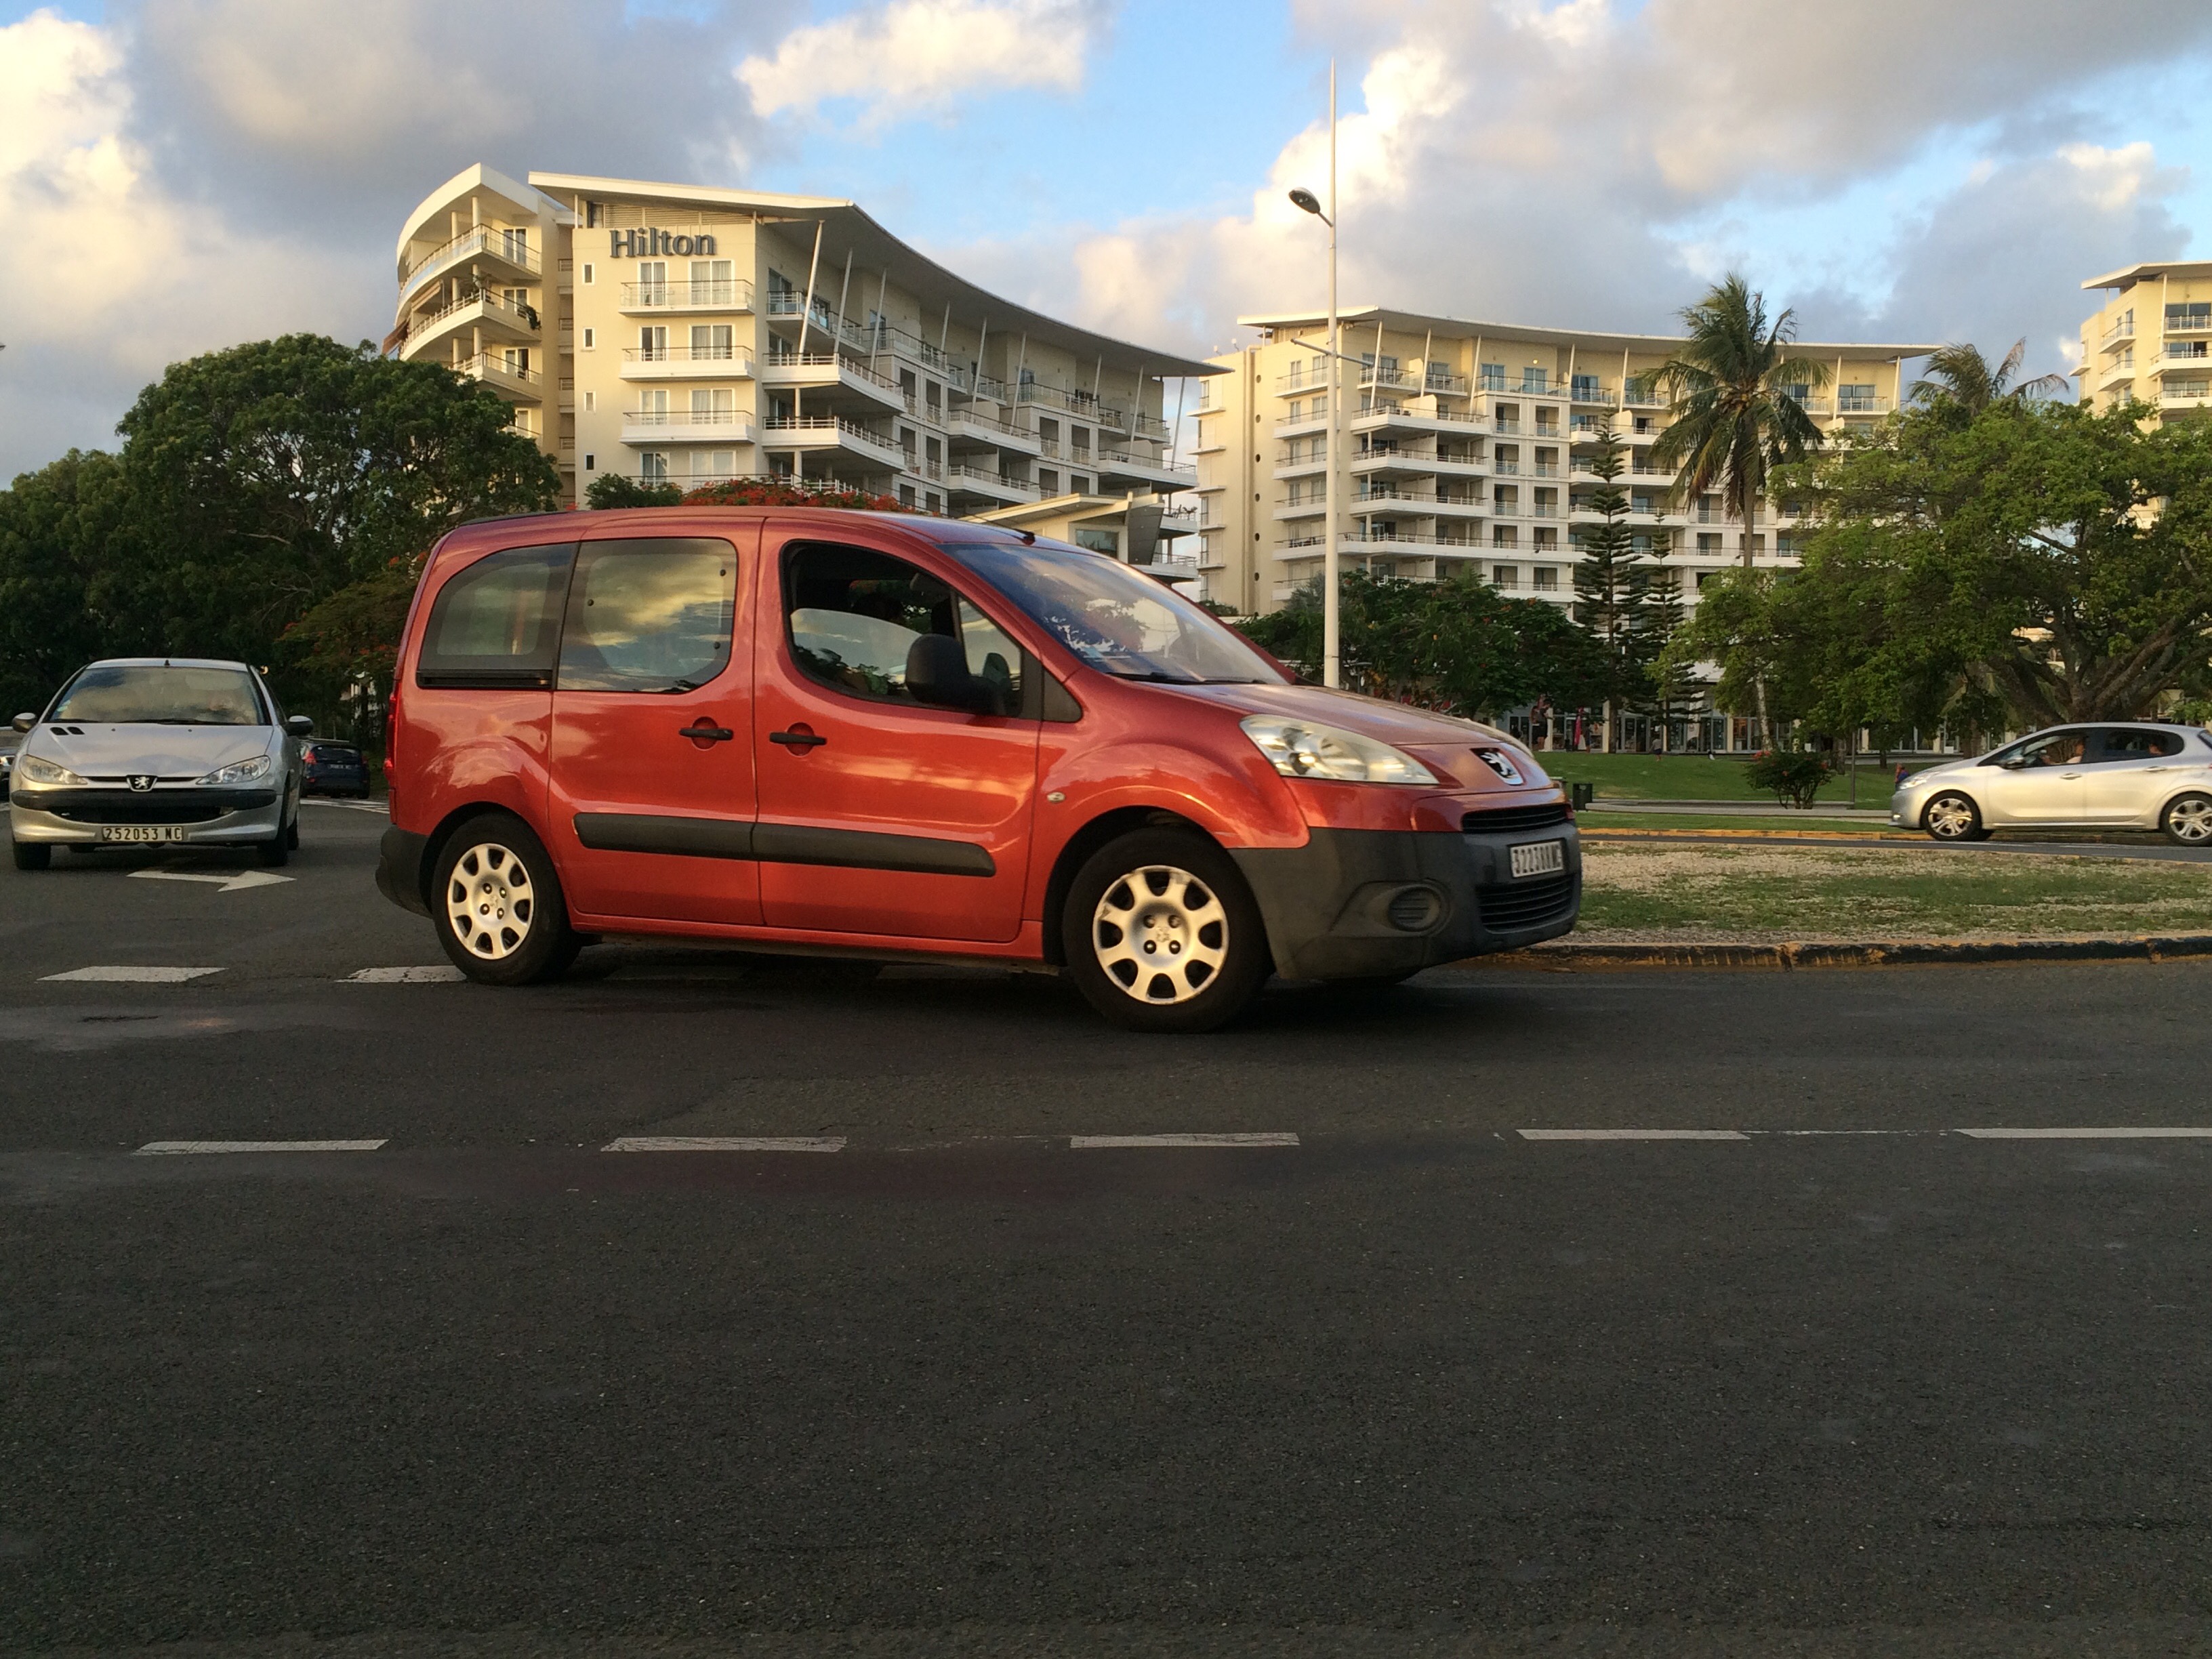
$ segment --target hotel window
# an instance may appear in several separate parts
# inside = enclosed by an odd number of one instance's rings
[[[503,348],[501,356],[503,365],[509,373],[526,380],[530,377],[531,355],[529,348]]]
[[[583,459],[584,468],[586,471],[596,470],[596,457],[594,453],[586,453]]]
[[[668,423],[670,413],[669,392],[665,388],[646,388],[639,391],[636,418],[642,424],[665,425]]]
[[[1085,476],[1071,474],[1069,480],[1069,489],[1071,493],[1078,495],[1085,495],[1089,493],[1090,481]]]
[[[501,230],[498,234],[503,255],[512,263],[526,266],[530,262],[529,232],[525,228]]]
[[[1290,422],[1296,422],[1303,418],[1304,405],[1301,400],[1292,399],[1289,405],[1287,417]]]
[[[2198,331],[2212,329],[2212,302],[2168,303],[2165,307],[2166,327],[2170,331],[2178,330]],[[2128,320],[2132,323],[2131,313]]]
[[[1492,580],[1494,586],[1503,589],[1518,588],[1519,584],[1519,569],[1517,566],[1503,564],[1492,566]]]
[[[584,204],[586,228],[599,228],[602,224],[603,204],[596,201],[586,200]]]
[[[1517,528],[1510,526],[1493,526],[1492,545],[1498,548],[1513,548],[1517,546]]]
[[[733,326],[726,325],[695,325],[690,329],[690,356],[693,361],[728,359],[733,356]]]
[[[581,281],[584,285],[593,285],[595,279],[595,268],[593,264],[587,262],[581,266]]]
[[[1532,569],[1532,587],[1538,591],[1556,591],[1558,585],[1558,571],[1554,567],[1536,567]]]
[[[1572,398],[1577,402],[1595,402],[1600,399],[1599,379],[1596,375],[1577,374],[1572,378]]]
[[[1718,533],[1699,532],[1697,538],[1697,551],[1702,556],[1717,556],[1722,552],[1721,537]]]
[[[666,261],[650,260],[639,263],[636,289],[637,303],[645,306],[665,307],[668,302]]]
[[[1503,391],[1505,387],[1505,366],[1502,363],[1485,363],[1480,366],[1480,388],[1486,391]]]
[[[937,493],[932,492],[926,495],[925,502],[927,511],[933,514],[942,513],[942,498]]]
[[[582,339],[581,343],[583,349],[592,349],[595,346],[595,328],[586,326],[581,330]]]
[[[1556,528],[1539,526],[1533,531],[1533,544],[1538,550],[1556,550],[1558,544],[1558,532]]]
[[[639,356],[641,361],[665,361],[668,353],[667,328],[664,325],[644,325],[640,328]]]
[[[694,260],[690,266],[690,303],[696,305],[709,304],[727,305],[734,303],[733,262],[728,259]]]
[[[587,391],[583,393],[583,407],[586,412],[591,412],[596,410],[596,392]]]
[[[1528,367],[1523,368],[1519,390],[1524,393],[1544,394],[1547,392],[1547,372],[1541,368]]]
[[[694,424],[727,425],[734,419],[734,392],[727,388],[695,389],[691,394],[691,418]]]
[[[727,449],[694,452],[691,457],[691,472],[694,478],[728,479],[735,474],[735,451]]]
[[[1876,408],[1876,386],[1871,383],[1850,383],[1838,386],[1838,410],[1846,412],[1855,410],[1871,412]]]
[[[1041,494],[1047,495],[1055,495],[1059,494],[1059,476],[1056,471],[1050,469],[1039,469],[1036,474],[1036,483]]]
[[[668,477],[668,457],[665,453],[647,451],[641,453],[640,459],[640,478],[646,482],[665,482]]]

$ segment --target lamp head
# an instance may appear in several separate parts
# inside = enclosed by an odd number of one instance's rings
[[[1317,198],[1311,191],[1302,186],[1292,188],[1289,192],[1289,198],[1292,204],[1305,212],[1322,217],[1322,207]]]

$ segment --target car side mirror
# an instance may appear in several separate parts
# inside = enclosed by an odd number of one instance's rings
[[[962,642],[948,635],[931,635],[918,637],[908,650],[904,684],[915,702],[929,706],[957,708],[981,714],[999,713],[1000,696],[994,685],[969,671]]]
[[[287,718],[284,723],[287,732],[293,737],[306,738],[313,736],[314,722],[311,717],[301,714],[295,714]]]
[[[38,715],[33,712],[18,713],[12,718],[12,728],[18,732],[29,732],[36,724]]]
[[[2025,757],[2017,757],[2002,762],[2000,765],[2002,769],[2013,770],[2024,769],[2028,763]]]

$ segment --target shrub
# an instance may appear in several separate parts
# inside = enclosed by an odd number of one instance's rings
[[[1811,807],[1822,784],[1835,774],[1826,758],[1812,751],[1766,750],[1755,754],[1746,767],[1746,778],[1754,787],[1771,791],[1780,804],[1802,809]]]

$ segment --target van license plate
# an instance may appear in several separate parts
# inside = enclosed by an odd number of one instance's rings
[[[1510,849],[1511,876],[1516,878],[1565,872],[1564,841],[1555,841],[1516,845]]]
[[[125,842],[182,842],[187,839],[187,830],[182,826],[102,826],[97,831],[97,840],[105,843]]]

